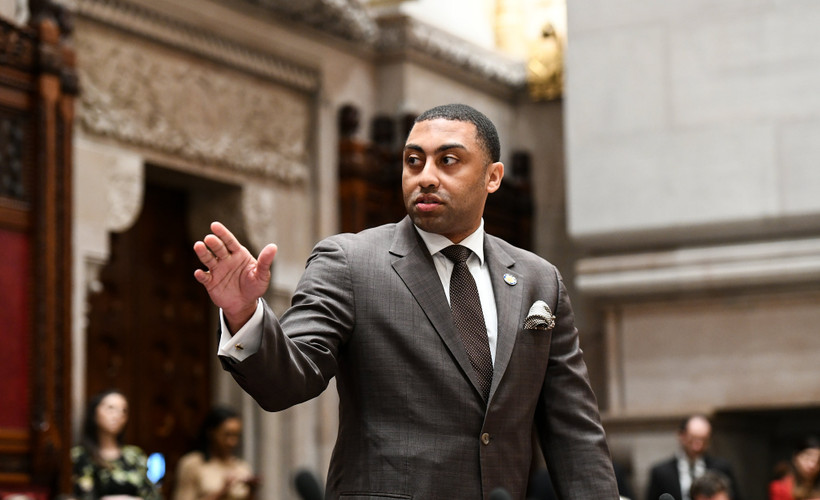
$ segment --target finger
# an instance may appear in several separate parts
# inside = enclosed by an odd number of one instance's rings
[[[213,234],[209,234],[204,237],[203,240],[209,251],[218,259],[227,259],[231,254],[224,242],[220,237]]]
[[[212,275],[208,272],[206,272],[200,269],[196,269],[194,272],[194,276],[197,281],[204,285],[206,285],[212,279]]]
[[[194,251],[201,263],[210,269],[214,265],[218,262],[215,256],[211,251],[206,244],[201,241],[196,241],[193,247]]]
[[[222,223],[216,221],[211,224],[211,229],[215,235],[221,239],[229,253],[240,251],[242,247],[238,240]]]
[[[266,272],[270,274],[270,269],[273,262],[275,256],[279,248],[274,244],[268,244],[261,251],[257,260],[257,268],[258,272],[268,271]]]

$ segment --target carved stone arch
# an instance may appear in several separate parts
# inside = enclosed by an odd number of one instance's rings
[[[84,237],[78,239],[78,254],[85,264],[81,268],[82,323],[78,324],[75,348],[79,368],[75,388],[82,403],[92,394],[113,386],[124,391],[133,408],[125,439],[147,450],[165,453],[168,463],[165,494],[171,493],[177,459],[191,447],[202,418],[214,401],[242,406],[241,391],[219,367],[215,357],[217,312],[192,274],[197,265],[191,244],[206,234],[210,220],[219,219],[236,229],[239,238],[245,238],[240,186],[156,165],[122,146],[103,146],[86,140],[77,152],[83,174],[78,176],[79,208]],[[227,388],[223,396],[214,397],[221,387]],[[73,420],[79,424],[80,413]],[[85,403],[76,406],[81,412]]]
[[[254,255],[269,242],[277,242],[283,250],[274,265],[274,282],[265,299],[279,312],[286,308],[314,239],[311,193],[307,187],[282,185],[281,181],[243,176],[226,178],[209,175],[207,170],[196,172],[171,166],[160,166],[126,145],[108,142],[92,137],[84,137],[77,141],[76,153],[77,233],[75,244],[75,285],[76,309],[74,332],[75,382],[74,387],[75,431],[81,420],[87,394],[86,370],[90,360],[86,359],[89,297],[103,288],[99,273],[111,259],[110,236],[131,230],[144,208],[147,184],[158,184],[187,192],[189,209],[185,232],[191,242],[206,235],[211,221],[218,220],[227,225]],[[308,467],[322,474],[328,460],[337,424],[336,412],[337,398],[332,387],[319,399],[281,413],[269,414],[261,410],[218,365],[216,356],[209,354],[212,400],[233,406],[240,410],[245,427],[243,453],[267,479],[263,489],[277,497],[288,493],[295,466]],[[209,335],[215,328],[204,328],[202,334]],[[216,336],[212,334],[212,348],[216,352]],[[215,327],[216,310],[212,308],[211,318]]]
[[[102,145],[88,140],[78,139],[75,143],[75,210],[74,269],[73,360],[72,417],[75,439],[77,438],[87,396],[85,392],[85,370],[88,362],[85,352],[89,294],[100,290],[99,273],[110,258],[109,233],[124,231],[133,224],[142,207],[144,184],[144,165],[143,158],[126,150]]]

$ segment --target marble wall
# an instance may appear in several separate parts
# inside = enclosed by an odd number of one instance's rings
[[[764,232],[774,236],[820,223],[820,200],[813,195],[820,181],[811,159],[817,156],[815,141],[805,140],[817,133],[820,118],[820,100],[812,89],[820,83],[815,27],[820,19],[820,7],[810,1],[776,2],[765,1],[668,4],[637,0],[612,2],[580,1],[570,5],[571,41],[568,53],[567,134],[570,169],[569,189],[570,232],[578,239],[619,243],[624,233],[663,242],[676,237],[673,232],[690,231],[692,236],[722,239],[728,231],[750,237],[761,236],[761,221],[777,220],[777,225],[767,225]]]
[[[585,300],[592,300],[606,337],[607,373],[606,416],[612,440],[633,465],[633,480],[641,492],[649,465],[674,450],[674,421],[695,410],[717,416],[730,411],[743,429],[761,408],[783,416],[795,408],[814,408],[820,401],[816,380],[820,373],[810,358],[817,348],[820,254],[816,233],[820,227],[820,177],[815,169],[820,102],[814,89],[820,82],[820,59],[815,30],[820,17],[820,7],[811,1],[743,1],[666,3],[643,0],[596,1],[582,0],[569,3],[566,106],[568,231],[583,255],[576,266],[576,284]],[[785,431],[762,426],[741,434],[744,439],[729,439],[736,427],[720,427],[715,450],[736,459],[747,498],[763,498],[773,450]]]

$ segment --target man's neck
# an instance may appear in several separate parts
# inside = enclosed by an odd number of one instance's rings
[[[425,244],[431,255],[435,254],[444,248],[453,244],[448,238],[442,235],[425,231],[416,226],[415,227]],[[484,222],[483,218],[478,228],[472,233],[458,243],[465,246],[473,251],[483,264],[484,258],[483,250],[484,234]]]

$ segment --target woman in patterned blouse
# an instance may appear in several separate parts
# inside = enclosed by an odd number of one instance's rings
[[[161,499],[159,492],[147,476],[147,457],[141,449],[135,446],[123,444],[123,436],[128,417],[128,404],[124,395],[117,390],[108,390],[97,395],[89,401],[83,424],[80,444],[72,449],[74,495],[79,500],[111,500],[130,499],[157,500]]]

